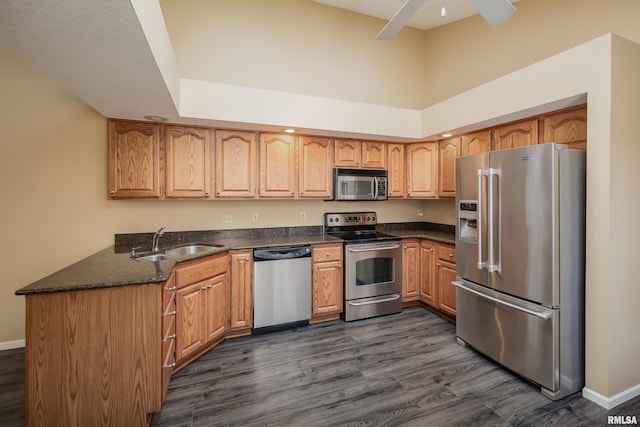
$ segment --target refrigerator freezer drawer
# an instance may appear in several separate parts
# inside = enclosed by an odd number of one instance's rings
[[[456,328],[458,337],[480,352],[501,364],[551,391],[559,390],[558,345],[558,328],[559,310],[548,309],[539,305],[520,300],[463,280],[458,280],[454,283],[457,287],[456,295],[457,311]]]

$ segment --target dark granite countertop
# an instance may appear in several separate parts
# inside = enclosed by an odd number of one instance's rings
[[[235,249],[243,249],[342,242],[342,240],[321,234],[257,237],[217,238],[214,243],[221,246],[192,255],[166,259],[155,262],[130,259],[130,249],[139,245],[116,244],[60,270],[50,275],[16,291],[16,295],[23,295],[122,286],[153,283],[164,283],[175,265],[182,262],[205,257]],[[196,243],[213,243],[210,237],[190,241]]]
[[[149,248],[153,233],[120,234],[115,236],[115,244],[16,291],[16,295],[24,295],[154,283],[164,283],[174,266],[179,263],[232,250],[342,242],[342,240],[322,233],[322,227],[296,227],[290,228],[181,232],[166,233],[162,240],[161,248],[165,248],[183,245],[188,243],[215,244],[221,246],[192,255],[152,262],[130,259],[131,247]],[[381,231],[404,238],[424,238],[451,244],[455,243],[454,227],[425,223],[402,224],[384,224],[378,225]]]

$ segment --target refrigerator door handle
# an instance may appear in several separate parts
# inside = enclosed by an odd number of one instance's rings
[[[483,234],[482,207],[483,203],[482,190],[482,181],[484,176],[486,176],[486,172],[481,169],[477,169],[477,183],[478,199],[478,203],[477,210],[478,208],[477,231],[478,238],[477,241],[477,268],[482,269],[486,268],[487,263],[483,259]]]
[[[494,206],[495,200],[494,176],[499,179],[499,170],[490,167],[487,172],[488,178],[487,199],[488,197],[488,215],[488,262],[486,265],[486,269],[490,272],[497,272],[499,270],[500,263],[495,261],[495,251],[494,244],[496,229],[496,222]]]
[[[460,281],[454,281],[450,283],[459,288],[469,292],[486,299],[490,300],[499,304],[505,305],[516,310],[521,311],[534,316],[540,318],[544,320],[548,320],[552,318],[552,313],[546,312],[543,313],[534,311],[493,297],[484,293],[477,291],[466,286]]]

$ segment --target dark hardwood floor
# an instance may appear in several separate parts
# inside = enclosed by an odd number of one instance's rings
[[[548,425],[571,426],[607,426],[607,415],[634,415],[640,419],[640,396],[609,412],[576,394],[554,403],[542,396],[537,388],[471,350],[456,343],[454,325],[419,307],[404,310],[401,314],[348,323],[337,321],[269,334],[227,340],[172,377],[167,398],[161,412],[153,416],[153,426],[372,426],[376,425],[399,426],[537,426]],[[24,353],[21,349],[0,352],[0,426],[24,425]]]

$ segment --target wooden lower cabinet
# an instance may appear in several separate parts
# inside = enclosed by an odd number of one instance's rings
[[[161,323],[162,287],[154,284],[29,295],[26,298],[26,384],[25,397],[27,426],[55,425],[60,426],[144,426],[148,424],[149,414],[161,410]]]
[[[229,283],[227,271],[228,255],[224,254],[215,256],[203,261],[195,261],[176,267],[176,362],[178,366],[187,362],[205,350],[214,342],[223,338],[229,326]],[[203,278],[199,276],[212,274],[211,277]]]
[[[176,349],[175,345],[176,333],[176,297],[175,276],[173,273],[165,284],[162,290],[163,299],[162,308],[162,364],[161,391],[162,401],[165,400],[171,375],[176,365]]]
[[[439,309],[453,316],[456,316],[456,288],[450,283],[456,280],[456,265],[448,262],[441,261],[436,264],[436,284],[438,292],[437,300]]]
[[[343,245],[341,244],[321,244],[312,246],[312,322],[338,319],[343,310],[344,299],[343,294]]]
[[[455,287],[450,283],[456,279],[455,246],[424,239],[404,239],[403,244],[403,276],[402,301],[408,305],[417,301],[421,302],[434,308],[450,317],[456,317],[456,294]]]
[[[403,250],[402,255],[402,301],[405,302],[416,301],[420,299],[420,292],[419,288],[420,278],[419,247],[419,239],[404,239],[402,245]]]
[[[436,298],[435,279],[435,266],[436,244],[428,240],[422,240],[420,243],[420,287],[420,300],[431,305],[435,305]]]
[[[253,250],[235,250],[230,252],[230,279],[231,283],[230,316],[230,333],[234,336],[245,335],[250,333],[253,326],[252,291],[253,273]]]
[[[436,294],[435,305],[437,309],[451,316],[455,317],[456,313],[456,289],[451,283],[456,279],[455,250],[454,246],[441,243],[437,243],[437,257],[435,261],[435,280]]]

